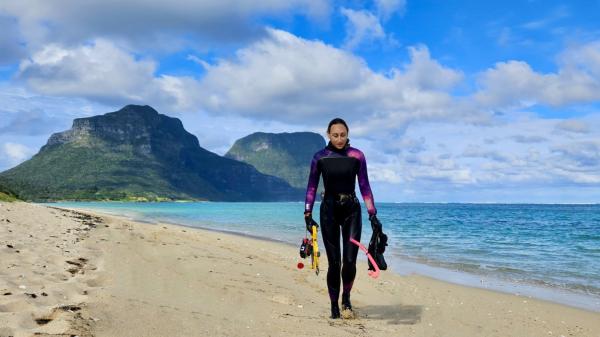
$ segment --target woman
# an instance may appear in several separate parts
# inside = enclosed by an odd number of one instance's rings
[[[355,194],[355,181],[358,176],[359,187],[368,212],[372,227],[381,230],[381,224],[376,217],[376,210],[368,179],[366,161],[363,153],[359,150],[350,146],[348,136],[349,129],[345,121],[340,118],[335,118],[328,125],[327,134],[330,141],[326,147],[315,154],[312,160],[306,195],[305,209],[304,216],[308,230],[312,220],[312,211],[320,176],[323,176],[325,192],[320,209],[320,221],[323,240],[328,260],[327,284],[331,303],[331,318],[340,318],[340,310],[338,302],[340,290],[340,280],[343,284],[342,299],[342,311],[345,317],[353,317],[350,295],[356,273],[356,259],[358,251],[358,247],[350,243],[349,238],[353,238],[360,241],[362,228],[361,213],[361,206]],[[340,253],[340,232],[342,237],[343,249]]]

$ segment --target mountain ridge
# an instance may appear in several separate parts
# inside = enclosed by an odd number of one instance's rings
[[[226,157],[242,161],[254,166],[259,172],[282,178],[292,186],[305,190],[309,173],[311,160],[314,154],[325,146],[325,141],[323,137],[317,133],[309,132],[277,133],[256,132],[237,140],[225,155]]]
[[[220,156],[200,147],[197,137],[186,131],[179,119],[160,114],[150,106],[129,105],[117,111],[91,117],[74,119],[71,129],[51,135],[46,144],[29,160],[0,174],[0,181],[27,200],[43,201],[58,200],[209,200],[235,201],[263,201],[300,200],[302,193],[279,178],[262,174],[251,165]]]

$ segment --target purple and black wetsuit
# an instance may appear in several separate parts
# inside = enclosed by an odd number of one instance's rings
[[[325,148],[317,152],[312,159],[310,173],[308,181],[305,205],[305,212],[312,212],[320,176],[323,176],[325,194],[320,207],[320,221],[323,240],[327,255],[329,266],[327,277],[327,282],[331,303],[337,303],[340,290],[340,270],[343,283],[343,295],[349,296],[356,273],[356,259],[359,248],[348,241],[350,237],[360,241],[362,228],[361,213],[361,207],[355,194],[355,181],[358,176],[359,187],[369,215],[377,214],[368,179],[366,162],[363,152],[347,145],[342,149],[337,149],[330,142]],[[343,240],[343,255],[340,251],[340,232]]]

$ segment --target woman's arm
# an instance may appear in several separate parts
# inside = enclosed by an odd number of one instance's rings
[[[364,154],[360,151],[357,150],[358,154],[357,158],[360,163],[358,174],[358,178],[359,188],[364,201],[368,212],[370,216],[374,215],[378,212],[375,207],[374,200],[370,186],[368,177],[366,160]]]
[[[311,213],[314,203],[320,177],[320,171],[318,167],[318,154],[315,154],[311,162],[310,171],[308,180],[306,196],[305,203],[305,213]]]

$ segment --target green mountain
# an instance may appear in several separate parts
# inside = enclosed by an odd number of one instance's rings
[[[323,137],[316,133],[308,132],[286,133],[275,134],[258,132],[247,136],[236,141],[232,147],[224,156],[250,164],[262,173],[282,178],[292,186],[301,189],[306,189],[308,175],[312,158],[315,153],[326,145]]]
[[[217,155],[202,148],[196,137],[185,130],[180,120],[160,114],[149,106],[128,105],[121,110],[94,117],[75,119],[70,130],[53,134],[39,152],[29,160],[0,174],[0,183],[17,193],[22,199],[38,201],[59,200],[173,200],[179,199],[241,201],[302,200],[302,191],[294,188],[279,178],[262,174],[250,165]]]

